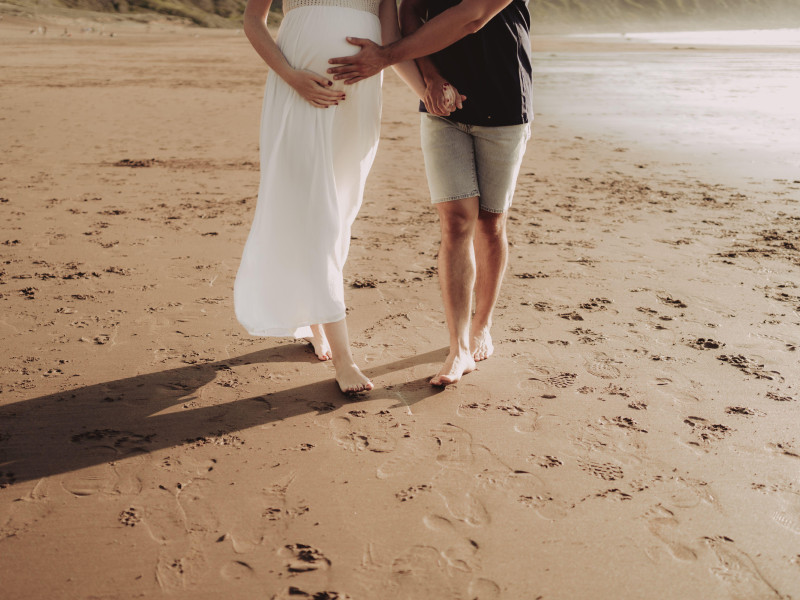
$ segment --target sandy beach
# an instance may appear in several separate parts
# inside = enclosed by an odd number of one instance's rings
[[[427,384],[448,350],[437,276],[438,221],[428,199],[414,98],[393,73],[386,73],[381,147],[354,230],[346,277],[350,329],[357,359],[377,388],[353,399],[339,394],[330,364],[318,362],[304,341],[249,338],[233,317],[232,285],[255,205],[258,182],[258,122],[266,70],[241,32],[204,30],[172,24],[96,23],[62,20],[38,34],[35,23],[10,17],[0,21],[0,307],[0,597],[9,600],[184,598],[357,600],[800,599],[800,368],[800,176],[775,177],[771,166],[735,173],[668,146],[649,147],[637,128],[618,126],[612,137],[571,118],[576,104],[544,87],[510,218],[511,260],[494,325],[497,353],[458,384],[443,390]],[[616,51],[613,42],[546,38],[535,41],[536,60]],[[729,52],[626,44],[625,53],[702,54]],[[597,118],[614,110],[597,101]]]

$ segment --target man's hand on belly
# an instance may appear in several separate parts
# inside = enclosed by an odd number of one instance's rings
[[[356,54],[346,57],[331,58],[328,64],[341,65],[327,69],[327,73],[334,75],[333,80],[344,80],[344,84],[352,84],[377,74],[392,63],[388,58],[388,53],[385,48],[368,39],[348,37],[346,41],[362,49]]]

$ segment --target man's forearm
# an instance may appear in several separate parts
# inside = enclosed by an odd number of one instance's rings
[[[445,11],[423,24],[417,20],[416,7],[409,6],[404,11],[401,4],[401,27],[406,37],[384,47],[383,52],[388,65],[406,60],[415,59],[431,55],[451,45],[466,36],[476,32],[512,1],[510,0],[463,0],[459,4]]]

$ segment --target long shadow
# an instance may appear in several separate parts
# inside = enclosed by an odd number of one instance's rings
[[[201,438],[230,433],[311,412],[329,412],[361,398],[343,396],[332,379],[275,392],[212,405],[207,398],[201,407],[191,395],[217,377],[218,373],[242,366],[260,363],[291,362],[309,362],[309,353],[302,345],[296,344],[266,349],[216,362],[188,366],[106,382],[18,402],[0,407],[0,487],[73,471],[134,455],[195,442]],[[378,388],[370,394],[370,398],[403,398],[394,407],[418,402],[440,392],[421,379],[394,386],[391,391]],[[442,360],[448,349],[444,348],[364,370],[370,378],[418,365]],[[102,453],[86,451],[98,447],[104,449]]]

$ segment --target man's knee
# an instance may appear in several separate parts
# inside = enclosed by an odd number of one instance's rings
[[[505,236],[506,228],[507,212],[497,213],[481,210],[478,217],[477,224],[477,234],[487,238],[492,238],[501,239]]]
[[[455,237],[472,236],[478,219],[479,213],[476,202],[474,203],[466,201],[451,201],[437,205],[443,237]]]

